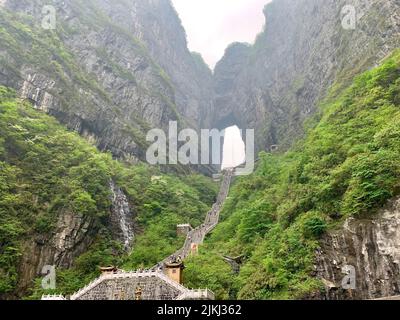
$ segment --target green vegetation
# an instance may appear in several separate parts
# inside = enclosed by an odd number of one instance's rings
[[[175,177],[169,176],[153,176],[150,184],[143,184],[143,179],[149,181],[148,170],[143,170],[141,173],[136,175],[136,183],[132,182],[133,177],[126,176],[124,180],[128,180],[132,184],[131,188],[127,188],[128,194],[133,198],[144,204],[138,208],[138,221],[146,231],[143,235],[138,237],[132,254],[124,261],[123,268],[130,270],[134,270],[140,267],[151,267],[171,254],[184,244],[184,238],[176,238],[176,224],[189,223],[194,226],[200,225],[204,219],[206,213],[209,209],[216,193],[216,186],[203,176],[193,176],[180,180]],[[137,188],[137,184],[142,184],[143,188]],[[206,199],[203,195],[207,195]],[[188,180],[193,179],[193,182]]]
[[[0,10],[0,38],[3,48],[8,53],[2,56],[2,64],[7,68],[16,69],[22,64],[29,64],[35,66],[40,73],[51,75],[51,78],[60,83],[63,89],[62,93],[54,93],[59,98],[66,110],[84,104],[91,108],[90,100],[83,95],[77,94],[78,90],[75,88],[83,88],[89,90],[103,99],[107,102],[111,104],[111,99],[94,78],[83,72],[82,68],[78,65],[74,56],[64,44],[62,39],[67,36],[65,31],[60,23],[58,31],[52,31],[44,32],[38,24],[33,22],[31,17],[22,14],[17,17],[13,14],[5,10]],[[19,77],[19,72],[16,70],[16,76]]]
[[[70,5],[78,20],[75,26],[61,19],[57,20],[57,30],[43,30],[40,25],[41,20],[28,15],[4,10],[0,10],[0,40],[4,53],[0,58],[1,65],[11,74],[14,81],[21,77],[19,68],[24,65],[32,66],[34,71],[47,77],[56,83],[55,87],[63,90],[47,89],[60,103],[62,112],[72,113],[77,109],[81,112],[81,106],[85,105],[85,113],[97,112],[99,107],[93,102],[99,100],[104,104],[110,106],[109,110],[117,114],[121,111],[121,107],[104,89],[104,84],[99,81],[96,76],[83,68],[79,61],[81,60],[67,44],[66,39],[71,40],[90,29],[105,33],[113,32],[117,41],[125,42],[134,53],[139,57],[150,67],[150,71],[161,85],[166,87],[171,94],[168,94],[158,86],[150,90],[145,89],[145,85],[138,83],[132,71],[126,68],[125,64],[121,62],[125,60],[118,51],[110,52],[100,47],[94,48],[97,58],[104,64],[107,71],[136,86],[144,94],[162,101],[169,110],[170,118],[183,122],[174,101],[168,96],[173,96],[174,88],[169,76],[151,57],[145,45],[132,35],[127,29],[120,27],[93,1],[79,1],[73,0]],[[138,146],[144,149],[146,147],[145,134],[149,125],[142,119],[131,119],[131,122],[124,124],[126,128],[125,133],[130,135]],[[127,5],[126,1],[118,0],[120,4]]]
[[[57,293],[69,294],[82,287],[99,274],[98,266],[112,264],[134,269],[142,265],[150,266],[178,249],[184,241],[176,236],[176,224],[189,222],[195,225],[200,224],[213,201],[217,187],[211,180],[199,175],[177,176],[163,174],[156,168],[141,164],[130,166],[113,160],[110,154],[101,153],[80,136],[65,129],[53,118],[35,110],[29,105],[17,99],[13,91],[0,86],[0,295],[10,294],[15,290],[18,280],[17,269],[26,244],[40,236],[48,240],[60,217],[66,213],[81,214],[92,221],[93,244],[88,251],[76,260],[72,268],[65,270],[57,270]],[[107,227],[111,204],[111,196],[109,186],[111,178],[124,190],[131,204],[138,228],[136,241],[132,255],[128,255],[122,250],[122,245],[112,239],[111,232]],[[38,298],[42,293],[39,279],[30,298]]]
[[[36,234],[46,234],[51,231],[59,215],[63,212],[80,212],[91,216],[99,221],[106,216],[110,206],[108,185],[112,174],[107,163],[111,161],[111,156],[98,153],[95,149],[78,136],[63,129],[54,119],[34,111],[32,107],[18,102],[11,91],[1,87],[0,92],[0,177],[1,181],[0,196],[0,227],[1,231],[0,248],[1,255],[0,268],[0,294],[12,291],[15,287],[17,280],[17,274],[16,270],[19,258],[23,251],[22,242]]]
[[[280,299],[301,298],[321,288],[321,283],[312,276],[315,249],[324,233],[340,226],[346,218],[371,216],[391,198],[400,193],[400,109],[400,52],[396,52],[379,67],[353,79],[353,75],[368,62],[361,59],[351,70],[337,76],[342,80],[335,84],[317,116],[308,122],[306,138],[284,154],[261,153],[257,170],[252,176],[241,178],[234,187],[222,213],[223,220],[202,248],[199,255],[186,261],[185,284],[189,287],[211,288],[220,299]],[[92,242],[87,251],[74,261],[71,268],[57,270],[57,293],[71,294],[99,275],[99,265],[117,265],[126,269],[149,267],[178,249],[184,241],[175,234],[176,223],[200,224],[215,197],[217,187],[208,179],[198,175],[176,175],[184,168],[178,167],[174,175],[161,172],[144,164],[132,166],[113,160],[110,154],[101,153],[82,138],[62,127],[54,118],[36,111],[25,102],[18,100],[12,90],[0,86],[0,298],[12,296],[17,288],[19,279],[18,268],[23,255],[30,255],[28,244],[40,241],[47,245],[61,217],[67,214],[79,214],[90,221],[90,235]],[[0,62],[11,83],[19,81],[21,65],[55,81],[57,90],[49,90],[60,102],[64,111],[73,113],[75,107],[92,113],[98,110],[93,101],[104,102],[115,115],[122,112],[95,77],[84,70],[66,40],[93,30],[110,32],[115,41],[126,42],[159,81],[157,88],[145,88],[122,63],[118,53],[97,48],[96,53],[112,73],[130,83],[134,83],[143,94],[163,102],[171,111],[165,117],[183,122],[174,101],[169,98],[175,92],[170,77],[150,56],[146,47],[125,29],[120,27],[93,1],[71,1],[75,25],[60,20],[55,31],[43,31],[33,17],[0,10],[0,40],[3,52]],[[109,184],[112,179],[128,196],[137,226],[134,248],[130,253],[125,252],[121,243],[114,240],[109,225],[111,198]],[[150,127],[139,115],[128,124],[121,123],[122,130],[131,136],[142,149],[147,145],[143,134]],[[221,259],[225,255],[246,257],[239,275],[233,275],[229,266]],[[291,102],[294,96],[303,89],[305,79],[298,77],[280,103]],[[265,40],[261,34],[249,54],[252,63]],[[37,278],[28,299],[37,299],[44,293]],[[193,60],[200,72],[204,66],[201,57],[194,53]],[[300,110],[292,103],[286,104],[295,106],[288,111],[293,119]],[[345,38],[338,50],[347,51]],[[274,11],[275,2],[268,6]],[[297,127],[285,129],[296,132]]]
[[[233,189],[223,211],[223,222],[210,237],[199,255],[187,263],[186,285],[190,287],[208,287],[215,291],[221,299],[229,297],[245,299],[279,299],[300,298],[321,288],[321,284],[311,276],[315,250],[318,246],[318,240],[325,231],[339,226],[346,217],[361,217],[375,214],[389,199],[400,193],[400,51],[396,53],[379,67],[358,76],[350,87],[343,91],[334,90],[322,105],[320,113],[309,123],[307,137],[288,152],[281,155],[261,154],[258,169],[252,176],[241,178]],[[224,266],[221,255],[239,256],[244,254],[247,259],[238,276],[226,275],[230,271],[228,265]],[[340,88],[339,83],[334,88]]]

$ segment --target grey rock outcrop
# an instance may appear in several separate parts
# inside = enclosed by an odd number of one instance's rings
[[[203,128],[207,121],[205,121],[212,107],[212,73],[208,66],[205,64],[200,55],[189,53],[185,30],[183,28],[177,13],[169,0],[160,0],[144,1],[138,0],[134,2],[133,16],[132,19],[134,25],[131,29],[136,37],[145,44],[148,49],[151,56],[167,73],[176,90],[175,99],[179,114],[183,116],[189,127],[198,128]]]
[[[400,44],[400,4],[394,0],[326,0],[286,0],[274,1],[265,8],[266,28],[258,37],[255,45],[235,44],[227,49],[225,57],[217,64],[214,77],[199,56],[189,53],[185,32],[170,0],[93,1],[82,2],[69,0],[54,2],[57,10],[58,26],[54,36],[62,45],[62,51],[53,55],[47,63],[59,65],[62,76],[50,72],[26,58],[30,53],[29,41],[18,50],[26,54],[16,57],[6,49],[0,50],[0,83],[19,89],[22,97],[31,99],[38,108],[56,116],[64,124],[86,136],[103,150],[111,150],[115,156],[132,160],[143,159],[146,146],[144,135],[151,128],[166,128],[170,120],[179,120],[182,126],[196,128],[222,127],[235,123],[244,128],[256,129],[257,150],[269,150],[272,145],[282,145],[284,150],[303,133],[303,121],[317,111],[317,105],[326,95],[329,88],[337,81],[344,84],[356,74],[373,66]],[[45,2],[40,0],[28,1],[7,0],[4,6],[13,12],[31,14],[36,32],[42,16],[41,10]],[[348,30],[342,27],[343,16],[342,9],[347,5],[352,5],[356,13],[355,29]],[[66,60],[63,50],[70,56]]]
[[[16,294],[23,294],[32,284],[32,280],[42,273],[43,266],[52,266],[64,268],[70,268],[75,258],[87,251],[87,249],[93,242],[97,230],[93,218],[69,212],[62,212],[59,216],[58,220],[52,234],[46,236],[38,235],[33,239],[25,241],[22,245],[23,249],[23,254],[19,266],[19,277],[18,286]]]
[[[169,121],[178,121],[184,126],[199,128],[204,114],[208,114],[211,107],[211,93],[212,75],[208,67],[188,50],[185,33],[169,0],[95,1],[55,1],[57,27],[54,32],[41,28],[42,9],[47,3],[41,0],[29,1],[7,0],[4,5],[4,28],[11,33],[17,32],[12,21],[18,13],[31,18],[24,20],[20,14],[19,19],[29,27],[31,32],[21,34],[29,40],[18,39],[16,48],[13,41],[0,50],[0,84],[12,87],[19,90],[21,97],[30,100],[39,109],[53,115],[70,128],[87,137],[102,150],[110,150],[115,156],[132,160],[144,158],[146,147],[145,135],[150,128],[166,128]],[[43,46],[43,51],[36,60],[31,46]],[[57,43],[57,47],[47,47],[47,41]],[[6,44],[7,39],[0,38]],[[43,36],[46,40],[41,42]]]
[[[265,8],[266,21],[265,30],[258,37],[255,45],[235,44],[228,48],[225,56],[216,66],[214,77],[200,57],[189,52],[185,34],[178,17],[169,0],[99,0],[95,1],[53,0],[57,15],[57,29],[53,31],[41,29],[42,9],[49,1],[37,0],[0,0],[0,84],[15,88],[23,99],[31,101],[34,107],[55,117],[69,128],[78,132],[102,150],[110,150],[114,156],[134,162],[144,157],[146,147],[145,134],[151,128],[166,129],[170,120],[178,120],[181,126],[200,128],[224,127],[236,123],[241,127],[255,129],[258,150],[269,150],[272,145],[282,145],[284,150],[303,133],[302,122],[317,111],[318,104],[336,81],[344,85],[358,73],[374,66],[400,44],[400,2],[395,0],[275,0]],[[342,230],[330,235],[323,241],[317,271],[331,288],[326,298],[346,298],[348,293],[333,289],[339,286],[342,265],[355,265],[358,276],[358,288],[352,294],[353,298],[371,298],[399,293],[399,202],[395,201],[379,218],[352,220]],[[25,242],[20,268],[20,292],[25,290],[44,265],[70,267],[74,259],[90,247],[97,229],[90,218],[61,211],[54,234]],[[353,5],[358,15],[355,30],[345,30],[342,25],[341,9],[346,5]],[[126,202],[121,194],[114,210],[126,216]],[[129,224],[123,223],[122,236],[124,243],[132,236]]]
[[[259,35],[254,46],[247,49],[237,45],[228,49],[225,56],[216,67],[215,73],[217,94],[213,118],[216,126],[228,115],[237,123],[245,128],[256,129],[256,139],[258,150],[269,150],[272,145],[281,145],[284,150],[303,133],[303,121],[316,112],[318,103],[326,96],[328,90],[336,81],[345,84],[360,72],[372,67],[393,50],[400,46],[400,3],[395,0],[325,0],[281,0],[270,3],[265,9],[266,22],[264,31]],[[354,30],[344,29],[342,25],[342,10],[346,4],[354,6],[358,20]],[[229,94],[221,96],[221,89]]]
[[[372,299],[400,295],[400,198],[395,198],[376,217],[360,219],[348,219],[341,230],[327,234],[321,242],[321,248],[317,253],[317,259],[316,270],[319,277],[333,284],[326,287],[326,293],[319,298],[330,299]],[[349,266],[353,267],[356,289],[343,288],[342,282],[346,275],[343,271]]]
[[[231,104],[232,99],[235,95],[236,85],[237,80],[247,66],[248,60],[252,50],[249,44],[236,43],[229,46],[226,50],[224,58],[217,64],[214,73],[214,100],[215,112],[218,113],[218,121],[214,126],[220,129],[224,129],[231,125],[237,125],[242,128],[251,125],[244,122],[242,116],[244,111],[237,108],[232,108]]]

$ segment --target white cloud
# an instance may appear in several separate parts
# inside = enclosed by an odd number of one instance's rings
[[[253,42],[257,34],[261,32],[265,21],[263,13],[263,7],[271,0],[172,0],[173,3],[181,19],[187,34],[190,50],[200,52],[208,64],[213,68],[223,55],[226,48],[231,42]]]

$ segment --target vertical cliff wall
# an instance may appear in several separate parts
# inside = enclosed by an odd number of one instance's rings
[[[109,150],[116,156],[134,162],[143,158],[147,145],[145,134],[151,128],[166,128],[170,120],[178,120],[181,126],[199,128],[225,127],[236,123],[243,128],[256,128],[256,143],[259,150],[269,150],[273,144],[286,149],[303,133],[302,123],[317,110],[318,104],[336,81],[344,84],[356,74],[373,66],[400,44],[400,3],[396,0],[275,0],[265,8],[266,26],[254,45],[234,44],[227,49],[225,57],[217,64],[214,76],[200,57],[189,52],[184,29],[169,0],[53,0],[57,21],[56,30],[45,30],[41,24],[43,17],[42,8],[49,2],[40,0],[0,0],[0,84],[15,88],[22,99],[29,100],[35,108],[54,116],[69,128],[77,131],[102,150]],[[394,207],[379,218],[349,221],[346,228],[328,236],[323,242],[317,273],[336,287],[341,275],[340,266],[346,263],[354,264],[361,279],[355,297],[368,298],[398,292],[398,269],[397,244],[390,241],[398,238],[398,216]],[[54,234],[46,238],[38,238],[24,244],[29,255],[23,255],[20,269],[22,290],[26,289],[43,264],[51,264],[66,267],[89,247],[97,230],[91,219],[65,211],[61,212]],[[113,188],[115,217],[122,241],[128,245],[132,236],[132,226],[123,218],[128,216],[126,202],[117,187]],[[354,5],[357,16],[356,29],[343,29],[341,10],[346,5]],[[328,292],[328,297],[344,298],[343,294]]]
[[[3,4],[1,41],[5,44],[0,51],[0,83],[19,89],[22,97],[33,101],[38,108],[54,115],[69,127],[88,137],[102,149],[110,150],[117,156],[128,158],[143,158],[147,144],[144,137],[149,128],[165,128],[170,120],[179,120],[182,126],[198,128],[222,127],[235,123],[244,128],[255,128],[258,150],[267,150],[278,144],[286,148],[302,134],[303,121],[316,111],[318,104],[338,78],[343,84],[354,75],[373,66],[399,45],[399,4],[393,0],[358,0],[348,1],[288,0],[274,1],[265,7],[266,25],[254,45],[234,44],[227,49],[225,57],[217,64],[214,76],[199,56],[189,52],[185,33],[178,16],[169,0],[95,1],[54,1],[57,15],[57,30],[51,31],[41,28],[43,1],[22,1],[8,0]],[[344,5],[354,5],[357,19],[355,29],[346,30],[342,25]]]
[[[355,219],[349,219],[341,229],[325,236],[321,243],[321,248],[317,254],[317,263],[316,268],[318,276],[325,280],[327,285],[326,294],[321,298],[332,299],[370,299],[393,296],[400,293],[400,198],[395,198],[373,218]],[[345,269],[350,266],[353,270],[355,288],[342,287],[342,282],[346,275]]]
[[[232,114],[232,119],[244,127],[256,129],[257,145],[259,150],[267,150],[273,145],[279,144],[286,148],[303,133],[302,122],[315,112],[318,104],[335,81],[339,80],[344,83],[356,74],[373,66],[400,44],[400,4],[393,0],[355,0],[351,1],[335,0],[278,0],[266,5],[265,12],[266,22],[264,31],[260,33],[254,46],[234,45],[227,50],[225,56],[216,67],[215,74],[216,83],[215,87],[216,95],[213,122],[218,123],[228,114]],[[345,5],[353,5],[356,11],[357,20],[355,29],[345,30],[342,25],[342,10]]]
[[[94,241],[96,234],[98,230],[92,218],[71,212],[70,211],[60,212],[55,226],[52,233],[48,235],[35,235],[34,238],[27,238],[21,245],[23,253],[20,260],[18,268],[18,285],[13,294],[21,297],[33,285],[32,281],[39,275],[42,275],[42,268],[45,266],[55,266],[59,268],[70,268],[77,257],[84,253]]]
[[[37,108],[56,116],[62,123],[86,136],[101,149],[112,151],[114,155],[124,158],[144,158],[146,147],[145,135],[150,128],[165,128],[171,120],[179,121],[182,126],[199,127],[202,121],[203,114],[208,114],[211,106],[211,72],[198,56],[192,55],[187,48],[186,36],[179,19],[169,0],[110,1],[106,0],[92,1],[69,0],[53,2],[56,15],[56,30],[46,30],[42,28],[43,8],[48,2],[39,0],[31,1],[7,0],[1,12],[0,84],[15,88],[19,91],[22,98],[31,100]]]

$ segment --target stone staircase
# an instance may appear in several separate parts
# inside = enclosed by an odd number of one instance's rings
[[[84,288],[73,294],[69,300],[135,300],[135,290],[139,287],[144,288],[142,300],[214,300],[215,296],[213,292],[207,289],[191,290],[172,280],[162,272],[154,272],[149,270],[141,272],[130,272],[120,271],[116,273],[103,275],[93,281]],[[43,296],[42,300],[66,300],[61,296]]]
[[[191,291],[178,283],[172,280],[163,273],[148,270],[144,271],[140,271],[130,272],[120,271],[116,273],[108,274],[104,274],[79,291],[70,296],[70,300],[113,300],[115,297],[115,288],[120,294],[119,299],[123,293],[126,300],[133,300],[135,292],[134,291],[142,283],[153,284],[144,293],[145,297],[141,300],[160,300],[165,294],[157,294],[157,287],[164,286],[164,291],[168,291],[168,298],[174,298],[191,295]]]
[[[223,178],[218,196],[217,201],[213,206],[211,210],[207,214],[204,223],[196,228],[188,232],[185,242],[182,248],[181,248],[171,255],[160,262],[150,270],[159,270],[163,269],[164,265],[169,262],[179,257],[182,260],[184,260],[191,254],[192,244],[199,245],[203,243],[206,236],[218,225],[220,216],[220,212],[227,197],[229,193],[230,187],[231,182],[234,175],[234,169],[229,169],[224,171]]]
[[[179,257],[182,260],[186,259],[191,253],[193,243],[198,245],[203,243],[205,238],[217,225],[219,221],[220,212],[229,192],[231,181],[234,174],[234,169],[224,171],[223,179],[217,201],[212,208],[207,214],[205,221],[202,225],[192,230],[188,233],[183,247],[170,256],[165,259],[149,270],[128,272],[122,271],[111,273],[105,273],[71,296],[70,300],[135,300],[135,290],[139,288],[143,289],[143,294],[140,300],[215,300],[214,293],[207,289],[191,290],[174,281],[164,274],[164,268],[165,264]],[[43,296],[41,300],[63,300],[65,297],[58,296]]]

